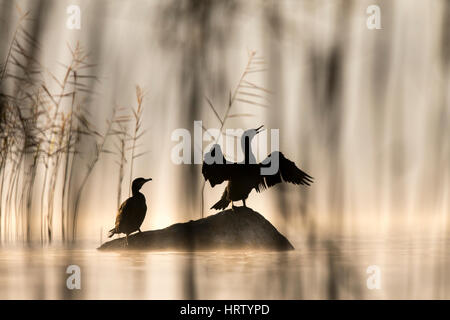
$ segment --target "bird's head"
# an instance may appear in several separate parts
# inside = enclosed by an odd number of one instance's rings
[[[242,136],[243,138],[248,137],[250,140],[251,141],[256,135],[264,130],[263,125],[260,126],[260,127],[253,129],[249,129],[245,131],[244,132]]]
[[[132,184],[132,190],[136,192],[140,190],[143,185],[147,182],[153,180],[150,178],[146,179],[141,177],[135,179]]]
[[[241,138],[242,147],[244,148],[247,138],[250,143],[252,140],[256,135],[264,130],[263,125],[261,125],[261,126],[255,129],[249,129],[245,131],[244,132]]]

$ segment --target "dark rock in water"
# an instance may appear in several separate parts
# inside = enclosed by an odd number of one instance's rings
[[[129,244],[127,248],[125,241],[125,237],[107,242],[97,249],[101,250],[132,249],[166,251],[211,251],[225,249],[266,250],[282,251],[294,249],[288,240],[268,221],[263,216],[249,208],[243,207],[237,207],[234,212],[230,209],[198,220],[175,224],[164,229],[143,232],[132,235],[128,238]]]

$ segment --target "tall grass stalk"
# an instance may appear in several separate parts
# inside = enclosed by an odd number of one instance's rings
[[[144,94],[140,87],[136,88],[137,107],[132,110],[135,121],[133,134],[128,133],[130,115],[117,115],[116,107],[112,107],[112,118],[106,121],[106,128],[101,135],[86,109],[86,100],[93,94],[85,80],[99,80],[89,72],[95,65],[88,63],[88,57],[78,42],[74,47],[67,46],[72,56],[69,64],[60,63],[63,67],[61,77],[55,75],[40,64],[35,55],[39,50],[38,44],[26,30],[25,23],[29,16],[28,12],[24,14],[19,10],[20,16],[7,52],[0,69],[0,242],[14,238],[29,242],[38,239],[42,245],[54,241],[56,230],[55,225],[56,217],[60,218],[60,233],[63,242],[76,240],[80,206],[86,186],[103,153],[113,153],[106,148],[109,137],[118,136],[119,172],[118,204],[122,195],[121,188],[127,162],[127,155],[130,151],[130,182],[133,174],[134,160],[144,154],[137,151],[140,146],[138,142],[145,132],[142,128],[142,118]],[[93,150],[85,150],[81,146],[93,144]],[[34,229],[39,232],[38,236],[33,236]],[[80,180],[73,178],[81,175]],[[87,152],[87,156],[80,155]]]
[[[131,109],[134,117],[135,123],[134,129],[132,134],[130,152],[131,152],[130,159],[130,165],[129,188],[129,197],[131,194],[131,189],[132,181],[134,178],[133,170],[134,168],[134,159],[138,158],[147,153],[146,151],[136,154],[136,149],[141,146],[138,143],[139,141],[146,132],[146,130],[141,130],[142,120],[143,105],[144,93],[140,87],[136,85],[136,94],[137,106],[135,109]]]
[[[125,174],[125,166],[127,163],[127,142],[129,139],[128,128],[128,124],[130,120],[130,117],[126,115],[116,118],[117,128],[116,143],[114,144],[115,148],[114,152],[115,152],[118,157],[117,163],[119,167],[118,183],[117,196],[117,208],[119,208],[121,203],[122,195],[122,187],[123,181]]]

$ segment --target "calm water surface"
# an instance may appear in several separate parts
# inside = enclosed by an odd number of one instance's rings
[[[449,270],[447,247],[449,239],[423,238],[417,239],[392,237],[381,240],[377,239],[366,240],[343,238],[332,243],[319,241],[314,244],[295,242],[296,251],[282,253],[268,252],[231,252],[175,253],[131,251],[125,252],[101,252],[96,250],[94,243],[78,249],[54,248],[31,248],[3,247],[0,251],[0,299],[180,299],[187,298],[210,299],[314,299],[337,298],[391,299],[416,298],[450,298],[450,282],[446,274]],[[73,264],[81,268],[81,290],[69,290],[66,286],[66,267]],[[369,276],[366,271],[371,264],[380,267],[380,290],[369,290],[366,283]]]

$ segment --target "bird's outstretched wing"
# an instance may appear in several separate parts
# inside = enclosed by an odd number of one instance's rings
[[[212,187],[225,181],[230,179],[231,175],[231,171],[234,164],[226,160],[221,149],[220,145],[214,144],[211,149],[205,156],[202,167],[202,173],[206,181],[210,180],[209,181]]]
[[[265,189],[273,186],[284,181],[298,185],[298,184],[305,185],[309,186],[313,182],[313,178],[305,172],[298,168],[295,163],[286,158],[281,152],[276,151],[271,153],[259,166],[268,170],[271,166],[275,169],[275,173],[269,175],[265,175],[261,174],[260,179],[258,184],[255,188],[257,192],[259,192]],[[276,162],[278,158],[278,169],[276,166]]]

